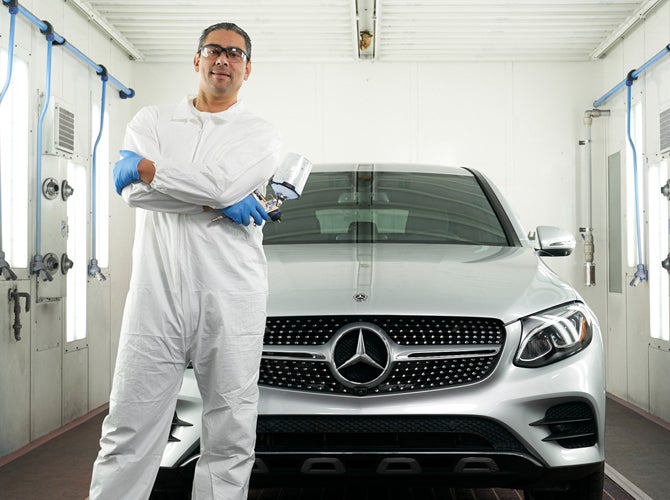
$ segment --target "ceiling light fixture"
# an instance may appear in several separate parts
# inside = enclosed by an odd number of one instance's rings
[[[356,34],[357,38],[355,41],[357,47],[357,51],[359,59],[374,59],[376,54],[376,47],[377,45],[375,36],[376,30],[376,0],[355,0],[356,4],[357,32]]]

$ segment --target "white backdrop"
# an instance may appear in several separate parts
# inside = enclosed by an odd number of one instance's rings
[[[542,224],[558,225],[575,233],[580,224],[578,174],[583,111],[591,107],[597,91],[595,65],[591,63],[546,64],[542,63],[391,63],[361,62],[346,64],[296,64],[256,63],[242,93],[246,106],[277,125],[283,134],[286,150],[300,152],[315,162],[405,162],[461,165],[478,169],[487,175],[501,188],[528,230]],[[197,77],[188,61],[182,66],[163,64],[138,64],[134,84],[137,94],[134,105],[171,102],[196,91]]]

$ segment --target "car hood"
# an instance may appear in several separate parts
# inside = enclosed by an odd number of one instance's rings
[[[528,247],[500,247],[461,245],[364,244],[267,245],[265,250],[268,259],[270,292],[268,307],[268,316],[402,314],[483,317],[497,318],[508,323],[533,313],[579,298],[574,289],[564,282]]]

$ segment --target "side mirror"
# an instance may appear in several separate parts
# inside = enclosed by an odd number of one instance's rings
[[[576,240],[572,234],[560,228],[552,226],[538,226],[536,229],[536,242],[539,248],[535,248],[540,256],[567,256],[571,254],[575,248],[576,244]]]

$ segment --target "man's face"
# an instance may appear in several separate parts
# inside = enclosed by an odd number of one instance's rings
[[[198,53],[194,56],[194,70],[200,74],[199,88],[201,92],[215,96],[236,95],[243,83],[249,76],[251,69],[251,62],[245,61],[231,62],[224,53],[217,57],[205,57]],[[227,30],[215,30],[209,34],[202,45],[216,44],[222,47],[237,47],[246,52],[246,45],[243,37],[235,32]]]

